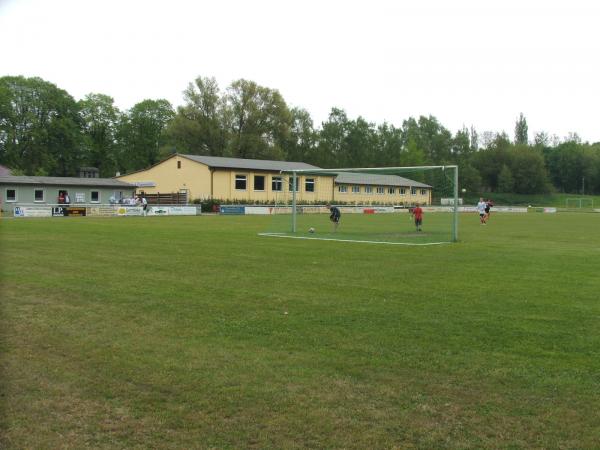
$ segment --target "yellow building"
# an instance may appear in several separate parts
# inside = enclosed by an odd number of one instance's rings
[[[315,166],[300,162],[260,160],[192,155],[175,154],[150,168],[117,177],[122,181],[137,185],[139,191],[148,194],[158,194],[177,193],[182,194],[189,199],[218,199],[226,201],[272,203],[291,200],[292,183],[290,174],[285,171],[319,169]],[[296,201],[314,203],[337,202],[362,204],[377,203],[398,204],[431,203],[431,186],[393,175],[378,175],[357,173],[319,174],[310,174],[302,173],[297,176]]]

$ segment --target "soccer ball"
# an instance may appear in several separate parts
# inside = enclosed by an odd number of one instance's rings
[[[462,188],[461,192],[462,190],[462,193],[464,193],[466,192],[466,188]]]
[[[313,233],[315,232],[315,228],[311,227],[310,227],[308,231],[309,233]]]

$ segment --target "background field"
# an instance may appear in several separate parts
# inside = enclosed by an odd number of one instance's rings
[[[0,448],[300,448],[597,448],[600,437],[600,280],[600,214],[495,214],[487,227],[479,226],[477,215],[461,216],[461,243],[427,247],[409,247],[257,237],[268,227],[268,217],[99,218],[0,220],[1,313],[0,318]]]

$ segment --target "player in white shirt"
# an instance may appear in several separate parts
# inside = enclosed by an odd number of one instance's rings
[[[480,216],[480,223],[484,225],[486,224],[486,212],[485,210],[487,205],[481,197],[477,205],[477,210]]]

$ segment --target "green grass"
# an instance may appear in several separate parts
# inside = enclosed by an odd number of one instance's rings
[[[0,448],[597,448],[600,441],[600,278],[600,214],[536,214],[509,215],[493,214],[489,226],[479,226],[476,214],[461,216],[461,243],[441,246],[409,247],[257,237],[257,233],[267,230],[269,218],[223,216],[94,219],[86,218],[1,220],[0,229],[1,312],[0,317]]]
[[[342,213],[340,224],[335,232],[328,214],[297,214],[297,233],[291,233],[292,218],[290,214],[273,215],[268,221],[267,232],[310,239],[326,239],[404,244],[413,244],[418,245],[434,243],[448,243],[452,241],[452,228],[453,214],[425,213],[423,226],[421,232],[416,231],[414,220],[407,210],[402,213],[392,214],[378,214]],[[315,229],[314,233],[308,232],[311,228]]]

